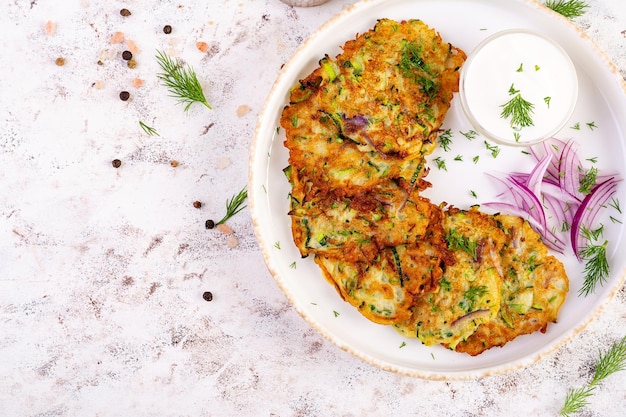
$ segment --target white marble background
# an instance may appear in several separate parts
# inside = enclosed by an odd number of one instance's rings
[[[410,416],[557,416],[568,389],[588,382],[598,352],[626,334],[626,290],[622,288],[600,318],[562,348],[527,369],[474,381],[428,381],[387,373],[360,361],[321,338],[290,306],[267,271],[256,243],[247,208],[229,222],[236,240],[204,227],[205,219],[222,217],[225,200],[247,183],[248,153],[257,116],[281,65],[310,33],[354,0],[334,0],[315,8],[292,8],[276,0],[179,0],[175,1],[35,0],[0,0],[0,416]],[[626,77],[626,2],[622,0],[588,0],[591,9],[576,21],[610,57]],[[214,110],[194,105],[186,115],[159,85],[153,51],[158,48],[183,58],[195,68]],[[615,374],[598,388],[584,416],[623,416],[626,409],[626,372]],[[129,69],[119,55],[133,43],[137,46],[137,68]],[[140,120],[156,128],[160,136],[147,136],[137,124]],[[126,43],[112,44],[110,38],[118,31],[124,34]],[[127,103],[117,97],[122,89],[132,93]],[[208,42],[207,52],[195,48],[198,41]],[[204,290],[213,292],[212,302],[202,300]],[[125,18],[118,13],[124,6],[133,13]],[[161,31],[166,23],[174,29],[169,36]],[[110,162],[117,157],[123,164],[115,170]],[[132,87],[135,77],[145,81],[142,87]],[[57,57],[65,58],[65,66],[54,65]]]

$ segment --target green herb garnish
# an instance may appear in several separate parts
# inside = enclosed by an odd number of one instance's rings
[[[470,311],[474,309],[475,301],[476,303],[477,298],[484,296],[488,291],[487,286],[479,286],[471,288],[464,292],[464,297],[467,301],[468,309]]]
[[[452,139],[452,134],[451,129],[447,129],[441,134],[438,137],[441,148],[445,151],[448,151],[452,142],[451,137]]]
[[[204,104],[207,108],[212,109],[205,97],[202,88],[194,70],[188,65],[185,66],[180,60],[172,58],[160,51],[157,51],[156,58],[163,72],[156,76],[161,80],[163,85],[169,90],[171,96],[178,99],[178,103],[185,104],[184,110],[187,111],[192,104],[196,102]]]
[[[459,131],[460,134],[464,136],[469,140],[472,140],[476,138],[477,134],[477,132],[473,130],[470,130],[466,132]]]
[[[412,42],[406,42],[403,47],[399,65],[399,67],[405,77],[409,78],[420,85],[423,92],[425,92],[431,99],[440,91],[440,84],[432,78],[430,66],[422,57],[422,47]]]
[[[607,257],[607,251],[608,239],[601,244],[594,244],[602,233],[603,229],[602,225],[599,229],[591,230],[583,227],[580,232],[584,234],[588,241],[587,245],[579,253],[581,259],[585,262],[584,271],[584,280],[583,285],[579,291],[579,295],[586,296],[594,292],[597,285],[602,285],[608,277],[610,269]]]
[[[618,342],[614,342],[610,348],[605,352],[599,351],[599,357],[593,377],[588,386],[570,390],[566,396],[565,402],[560,412],[561,416],[568,417],[571,413],[575,413],[580,411],[589,404],[588,399],[592,396],[593,392],[600,382],[612,374],[626,369],[626,335]]]
[[[513,95],[518,93],[521,91],[516,89],[515,90],[514,84],[511,84],[511,85],[508,91],[509,95]]]
[[[583,1],[579,0],[548,0],[545,2],[545,6],[571,20],[578,17],[582,16],[586,11],[585,9],[590,6]]]
[[[229,200],[226,201],[226,213],[224,217],[215,224],[217,225],[222,224],[238,213],[246,207],[244,203],[247,198],[247,191],[245,186],[243,189]]]
[[[579,191],[583,194],[587,195],[591,193],[593,187],[597,181],[598,170],[596,167],[592,167],[584,173],[580,181]]]
[[[160,136],[156,130],[156,129],[147,125],[141,121],[139,121],[139,124],[142,129],[149,135],[154,136],[152,135]]]
[[[477,249],[478,245],[476,241],[464,236],[455,228],[450,230],[447,234],[445,238],[448,244],[448,248],[452,250],[461,250],[467,253],[475,260],[477,256]]]
[[[521,128],[534,125],[532,117],[534,105],[523,98],[520,93],[516,93],[508,102],[499,107],[503,107],[500,117],[506,119],[511,118],[510,125],[515,128]]]
[[[594,123],[593,121],[585,124],[592,130],[596,128],[595,122]]]
[[[619,200],[618,200],[613,197],[612,196],[611,203],[608,204],[621,214],[622,212],[619,204]]]
[[[496,145],[491,145],[485,140],[484,142],[486,149],[490,151],[493,158],[495,158],[499,155],[500,151],[500,147]]]
[[[549,96],[545,96],[547,97],[543,97],[545,98],[543,99],[549,109],[550,105],[551,97]]]
[[[445,160],[440,157],[437,157],[432,160],[436,163],[438,169],[447,171]]]

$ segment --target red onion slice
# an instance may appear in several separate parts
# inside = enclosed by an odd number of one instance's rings
[[[580,260],[580,251],[588,243],[582,228],[591,229],[600,210],[605,207],[616,191],[618,182],[622,180],[614,175],[601,174],[597,176],[597,182],[591,193],[585,196],[580,190],[581,179],[584,174],[578,151],[578,144],[572,140],[566,142],[552,137],[539,146],[529,148],[537,163],[530,173],[514,172],[502,177],[487,174],[505,186],[505,190],[497,196],[504,202],[493,202],[482,204],[486,207],[526,219],[549,247],[563,253],[568,240],[576,257]]]
[[[589,229],[591,228],[599,211],[607,204],[609,200],[614,194],[616,190],[618,180],[614,178],[610,178],[594,188],[591,193],[587,195],[576,211],[573,220],[570,232],[572,248],[577,258],[581,261],[580,252],[587,243],[587,239],[582,232],[583,227]]]
[[[559,182],[561,187],[574,197],[581,201],[585,196],[579,191],[580,187],[580,180],[582,168],[577,152],[579,147],[575,141],[571,140],[566,145],[562,152],[559,165]]]

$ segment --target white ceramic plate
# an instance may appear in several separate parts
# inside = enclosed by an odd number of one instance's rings
[[[324,279],[312,259],[301,259],[291,237],[288,201],[289,185],[281,170],[287,165],[288,151],[283,147],[284,133],[277,129],[282,109],[288,102],[289,90],[302,78],[312,71],[323,54],[338,55],[342,44],[373,27],[379,18],[404,19],[418,18],[440,32],[442,38],[469,53],[484,38],[498,31],[513,28],[525,28],[538,31],[553,39],[567,51],[576,66],[580,82],[579,101],[570,123],[556,137],[564,139],[573,138],[581,144],[582,158],[596,158],[600,170],[617,172],[625,179],[626,85],[617,70],[591,40],[566,19],[531,0],[373,0],[359,3],[331,19],[304,43],[285,66],[275,83],[258,120],[256,135],[251,150],[249,187],[252,216],[257,237],[269,270],[296,310],[316,329],[333,343],[367,362],[387,370],[430,379],[468,379],[505,372],[529,365],[552,351],[580,332],[603,308],[623,283],[626,267],[626,244],[623,225],[605,219],[605,236],[609,241],[610,280],[592,295],[583,298],[577,295],[582,282],[582,268],[571,254],[561,256],[570,277],[570,293],[560,313],[559,322],[549,326],[546,334],[538,333],[519,337],[502,348],[494,348],[476,357],[449,351],[441,347],[425,347],[415,339],[405,339],[388,326],[375,325],[360,315],[355,308],[344,302]],[[455,132],[450,152],[437,151],[430,158],[431,172],[427,178],[433,185],[426,195],[435,203],[445,201],[461,208],[495,199],[495,184],[485,176],[484,172],[521,170],[528,171],[533,164],[518,148],[503,148],[498,158],[492,158],[481,137],[470,141],[457,132],[471,130],[456,97],[443,126]],[[445,159],[448,171],[438,170],[432,160],[437,155]],[[616,198],[626,207],[626,187],[621,182]],[[626,224],[623,213],[611,212],[612,216]],[[471,197],[470,190],[478,194],[478,199]],[[464,161],[453,160],[459,154]],[[592,129],[586,123],[593,123],[596,127]],[[578,122],[580,129],[571,129]],[[479,155],[478,164],[472,161]]]

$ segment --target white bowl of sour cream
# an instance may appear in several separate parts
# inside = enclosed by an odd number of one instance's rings
[[[476,130],[496,142],[509,145],[526,146],[538,143],[554,135],[564,127],[574,111],[578,94],[578,80],[575,67],[567,53],[556,42],[539,33],[524,29],[512,29],[496,33],[483,40],[471,53],[462,68],[460,82],[460,97],[463,110]]]

